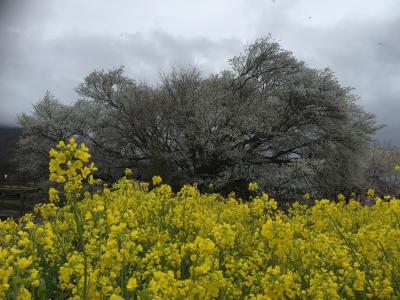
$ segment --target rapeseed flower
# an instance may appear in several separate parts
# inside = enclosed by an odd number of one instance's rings
[[[127,289],[132,291],[133,290],[137,287],[137,282],[136,278],[132,277],[128,280],[127,287]]]
[[[154,176],[153,175],[152,180],[153,185],[157,185],[161,184],[162,180],[163,179],[159,176]]]
[[[263,191],[252,196],[250,202],[243,202],[232,193],[226,198],[217,194],[201,194],[195,185],[186,185],[176,193],[158,176],[152,177],[152,185],[130,179],[131,172],[127,171],[122,179],[110,186],[100,186],[101,182],[93,177],[96,167],[91,162],[87,147],[71,139],[68,143],[60,142],[55,149],[50,150],[50,180],[56,185],[48,190],[51,203],[36,205],[34,215],[26,215],[18,221],[8,220],[0,221],[0,299],[52,299],[227,299],[399,299],[400,251],[397,242],[400,238],[400,200],[393,196],[375,197],[375,190],[368,190],[368,196],[375,199],[375,204],[367,206],[355,201],[353,195],[346,204],[342,194],[337,195],[338,202],[323,199],[317,200],[310,206],[296,202],[284,212],[278,209],[278,202]],[[258,185],[251,181],[249,191],[258,191]],[[59,206],[59,198],[65,198],[65,206]],[[89,185],[98,185],[94,192],[90,192]],[[311,200],[310,194],[305,194],[304,199]]]
[[[258,184],[255,182],[250,182],[248,186],[248,190],[251,191],[256,191],[258,188]]]

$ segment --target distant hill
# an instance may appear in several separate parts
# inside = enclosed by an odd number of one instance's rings
[[[8,181],[14,181],[16,178],[16,173],[15,168],[16,170],[15,162],[12,161],[16,146],[19,138],[22,134],[22,128],[14,127],[0,126],[0,183],[4,183],[4,175],[7,174],[8,176]]]

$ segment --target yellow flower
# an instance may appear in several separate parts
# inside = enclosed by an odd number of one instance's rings
[[[57,156],[58,152],[54,149],[52,148],[51,150],[50,148],[49,155],[51,158],[55,158]]]
[[[19,268],[19,269],[23,270],[30,266],[32,263],[32,262],[31,258],[27,258],[23,257],[24,258],[20,258],[17,260],[17,264]]]
[[[365,281],[365,273],[361,271],[357,270],[356,271],[354,285],[354,289],[358,290],[362,290],[364,289]]]
[[[272,209],[276,210],[277,208],[277,203],[274,199],[270,199],[267,203],[268,203],[268,206]]]
[[[32,221],[28,221],[25,226],[26,229],[28,230],[32,230],[35,226],[35,225]]]
[[[91,156],[90,154],[86,152],[81,150],[82,149],[79,149],[75,151],[74,156],[75,158],[79,159],[84,162],[88,162],[88,161]]]
[[[59,165],[59,164],[56,159],[51,159],[49,163],[49,171],[52,172],[56,172],[60,166]]]
[[[69,283],[71,278],[69,277],[71,276],[70,271],[67,267],[60,267],[59,274],[59,279],[62,284],[67,284]]]
[[[113,294],[110,296],[110,300],[124,300],[124,298],[116,294]]]
[[[131,277],[128,281],[127,285],[127,289],[130,290],[134,290],[137,286],[137,280],[133,277]]]
[[[82,177],[85,178],[89,175],[91,174],[91,169],[87,167],[83,167],[85,168],[81,169]]]
[[[83,143],[81,143],[80,147],[82,151],[87,152],[89,151],[89,148]]]
[[[251,191],[256,191],[258,188],[258,184],[255,182],[250,182],[248,186],[248,190]]]
[[[94,185],[99,184],[101,183],[101,179],[94,179],[93,175],[90,175],[89,178],[88,182],[90,185]]]
[[[162,180],[163,179],[159,176],[154,176],[153,175],[152,180],[153,185],[157,185],[161,184]]]
[[[58,152],[55,158],[58,163],[61,164],[65,163],[67,161],[67,157],[65,153],[61,152]]]
[[[57,146],[57,148],[64,148],[66,146],[64,141],[60,141]]]
[[[270,219],[268,219],[266,223],[262,225],[262,229],[261,231],[262,235],[265,239],[269,240],[273,238],[273,221]]]
[[[38,287],[40,283],[39,278],[38,280],[38,275],[39,271],[35,269],[33,269],[29,272],[31,273],[30,276],[31,285],[34,287]]]
[[[65,177],[61,176],[57,176],[56,180],[55,181],[60,184],[65,183],[63,182],[67,182],[66,181]]]
[[[373,189],[368,189],[367,195],[370,197],[374,197],[375,193],[375,190]]]
[[[161,177],[155,176],[152,181],[157,188],[149,192],[147,183],[139,183],[126,177],[109,186],[86,187],[87,183],[97,183],[92,174],[95,170],[94,164],[83,161],[88,153],[87,147],[70,141],[67,146],[60,143],[60,147],[50,151],[50,180],[62,183],[64,187],[49,188],[49,198],[57,199],[62,188],[65,190],[66,205],[60,207],[55,203],[41,204],[34,207],[35,215],[27,214],[18,221],[10,220],[0,221],[0,299],[30,299],[41,288],[48,295],[56,277],[59,289],[72,299],[82,299],[85,269],[87,273],[87,299],[122,299],[125,291],[128,299],[139,296],[134,292],[144,286],[143,297],[155,299],[279,299],[322,299],[359,298],[394,299],[400,292],[396,279],[400,262],[400,250],[397,243],[400,233],[397,218],[400,214],[400,200],[395,196],[375,197],[375,190],[368,190],[368,196],[376,202],[368,206],[355,201],[353,195],[347,204],[323,199],[317,200],[312,207],[296,202],[283,211],[279,209],[276,201],[263,192],[245,202],[232,193],[227,196],[200,192],[195,185],[186,185],[174,194],[170,185],[162,184]],[[251,182],[248,189],[258,191],[257,183]],[[121,278],[126,278],[125,287],[121,287]],[[338,194],[337,199],[344,200],[344,195]],[[303,199],[312,197],[307,192]]]
[[[21,287],[23,288],[21,289],[19,295],[14,299],[19,300],[30,300],[31,298],[31,294],[25,287]]]
[[[396,165],[395,168],[396,171],[400,171],[400,165]]]
[[[69,140],[68,146],[73,147],[71,148],[76,148],[77,146],[77,145],[74,138],[72,136]]]
[[[337,199],[340,201],[344,201],[345,200],[345,196],[344,195],[340,193],[340,194],[337,195]]]
[[[132,169],[128,168],[126,168],[124,172],[125,176],[128,176],[132,175]]]
[[[79,169],[82,168],[83,164],[81,160],[75,160],[72,165],[75,169]]]
[[[304,194],[303,197],[304,199],[309,200],[310,199],[310,195],[308,192]]]

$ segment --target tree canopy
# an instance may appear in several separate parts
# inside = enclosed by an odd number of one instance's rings
[[[327,195],[339,191],[347,191],[362,184],[362,165],[371,137],[379,127],[374,116],[357,104],[357,98],[349,87],[343,87],[330,69],[319,70],[311,68],[268,37],[256,41],[246,47],[243,53],[230,60],[231,69],[204,76],[196,67],[176,67],[169,73],[162,76],[161,84],[154,86],[128,78],[122,67],[107,71],[95,71],[88,75],[77,89],[80,99],[72,105],[63,105],[48,93],[35,107],[32,115],[22,114],[18,119],[24,130],[19,153],[22,168],[41,178],[46,170],[40,166],[46,164],[48,146],[56,140],[74,136],[88,144],[98,163],[100,171],[99,175],[105,179],[119,176],[125,167],[133,167],[139,177],[147,180],[152,175],[160,175],[176,188],[184,183],[195,183],[204,191],[211,182],[217,191],[225,193],[234,191],[243,195],[249,181],[256,181],[263,188],[273,193],[288,197],[308,191],[320,195]]]

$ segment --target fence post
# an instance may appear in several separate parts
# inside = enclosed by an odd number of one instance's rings
[[[24,192],[20,192],[19,194],[20,200],[20,213],[21,217],[23,216],[24,212],[24,208],[25,194]]]

